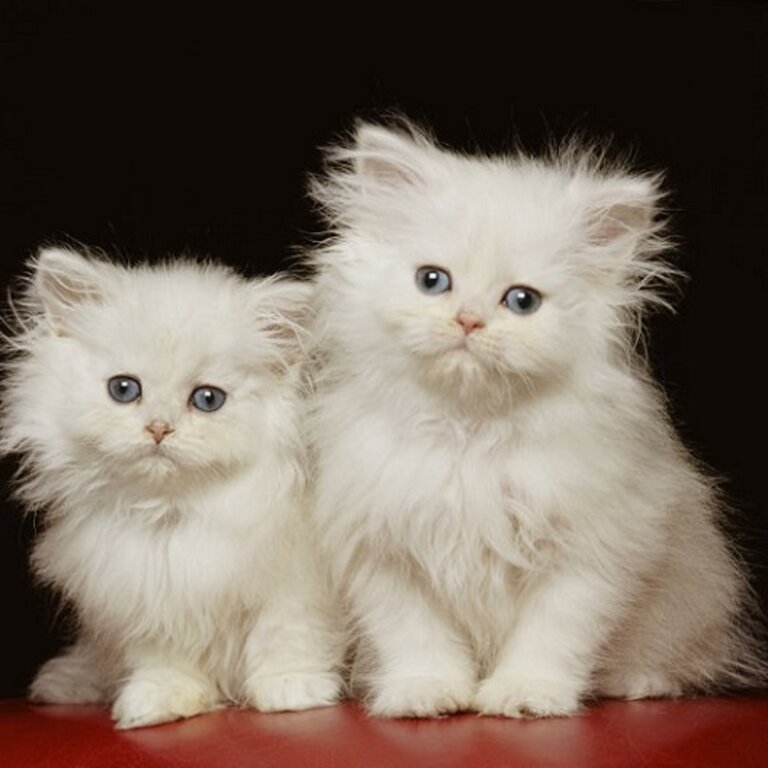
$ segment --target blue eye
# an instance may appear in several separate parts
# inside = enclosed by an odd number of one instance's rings
[[[108,391],[113,400],[120,403],[128,403],[136,401],[141,397],[142,391],[139,380],[129,376],[123,375],[118,375],[109,379],[107,385]]]
[[[505,293],[502,299],[502,303],[509,309],[516,314],[525,315],[531,314],[538,310],[542,302],[542,296],[534,289],[522,286],[514,286]]]
[[[425,266],[418,269],[415,276],[417,286],[422,292],[433,295],[442,294],[451,290],[452,284],[450,274],[446,271],[440,268],[432,266]]]
[[[222,407],[226,399],[226,393],[222,390],[216,387],[210,386],[202,386],[195,389],[190,396],[190,404],[199,410],[206,412],[212,412],[217,410]]]

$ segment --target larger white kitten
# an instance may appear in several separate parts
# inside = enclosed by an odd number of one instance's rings
[[[664,246],[655,217],[657,179],[610,167],[573,147],[548,158],[463,156],[442,150],[420,132],[361,125],[351,145],[333,150],[329,172],[313,186],[337,236],[316,254],[319,370],[313,427],[318,473],[316,514],[359,634],[359,671],[371,713],[387,716],[429,716],[466,709],[515,717],[570,715],[589,694],[628,697],[664,696],[757,680],[762,673],[748,626],[748,590],[744,576],[718,525],[718,502],[711,483],[687,453],[669,423],[664,402],[634,346],[644,305],[662,300],[655,287],[674,276],[659,256]]]
[[[22,453],[20,494],[30,507],[46,511],[33,554],[34,571],[74,606],[80,629],[75,645],[43,666],[30,688],[33,699],[57,703],[113,702],[112,713],[122,729],[161,722],[208,711],[228,699],[267,711],[315,707],[333,703],[339,694],[339,646],[325,583],[310,546],[302,506],[304,471],[297,419],[296,365],[307,286],[284,279],[244,280],[223,267],[183,262],[129,269],[57,248],[41,251],[20,308],[21,330],[9,340],[17,351],[9,364],[3,393],[2,450]]]

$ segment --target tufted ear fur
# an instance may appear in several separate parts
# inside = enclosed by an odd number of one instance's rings
[[[587,268],[594,272],[604,286],[613,286],[614,293],[611,301],[634,312],[641,311],[650,304],[669,306],[667,295],[669,286],[679,280],[680,274],[663,256],[670,244],[664,236],[664,221],[659,218],[659,202],[662,197],[660,176],[637,175],[617,170],[605,172],[598,169],[585,177],[577,175],[574,182],[585,220]]]
[[[310,191],[333,223],[356,223],[375,227],[381,222],[401,219],[411,209],[407,198],[423,195],[425,188],[444,172],[444,154],[426,134],[407,121],[401,120],[396,129],[364,122],[358,124],[349,143],[332,148],[326,152],[327,165],[325,174],[310,181]]]
[[[101,301],[105,294],[105,276],[99,268],[99,263],[87,259],[75,251],[58,247],[50,247],[41,249],[34,263],[34,288],[43,306],[48,322],[56,335],[68,335],[72,322],[72,317],[78,308],[87,303]]]
[[[592,243],[599,246],[608,246],[619,245],[625,248],[629,245],[640,243],[655,232],[656,226],[654,221],[660,196],[657,179],[651,177],[627,175],[594,180],[594,187],[589,204],[589,235]]]
[[[356,174],[362,178],[367,185],[381,189],[397,190],[424,184],[428,171],[427,161],[430,150],[434,150],[433,145],[423,135],[412,132],[408,134],[372,124],[362,123],[357,129],[353,146],[350,151],[354,157]]]
[[[251,297],[258,326],[261,332],[268,334],[276,344],[280,357],[275,367],[278,372],[286,370],[302,360],[304,355],[306,331],[311,313],[310,306],[310,299],[312,292],[312,284],[292,279],[278,277],[270,280],[254,282]]]

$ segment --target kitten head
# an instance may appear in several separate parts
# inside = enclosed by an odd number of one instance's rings
[[[27,486],[28,495],[49,493],[43,478],[50,476],[74,493],[91,483],[172,492],[231,475],[269,452],[277,452],[294,434],[291,403],[306,295],[305,285],[278,278],[247,281],[224,267],[187,261],[127,268],[58,248],[44,249],[33,263],[27,293],[20,305],[23,330],[9,340],[16,349],[5,381],[2,425],[3,449],[25,452],[31,481]]]
[[[331,151],[328,173],[311,185],[337,237],[318,254],[323,329],[338,347],[334,357],[341,366],[352,356],[358,369],[388,368],[392,375],[412,375],[444,392],[484,395],[507,393],[561,379],[566,372],[619,357],[629,346],[643,306],[661,299],[653,288],[674,273],[657,256],[664,245],[655,211],[660,194],[657,177],[638,175],[605,164],[596,153],[571,145],[542,160],[521,155],[497,157],[465,156],[444,150],[412,126],[398,130],[362,123],[350,144]]]

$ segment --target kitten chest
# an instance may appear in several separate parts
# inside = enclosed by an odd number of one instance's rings
[[[364,536],[361,545],[380,554],[386,548],[394,559],[407,558],[418,572],[443,593],[487,595],[490,602],[514,590],[521,574],[537,564],[541,524],[529,509],[511,471],[514,465],[514,449],[500,442],[495,434],[479,432],[467,434],[444,422],[401,426],[382,419],[374,425],[359,421],[341,442],[337,440],[339,468],[347,485],[333,500],[334,526],[339,534],[354,539]],[[346,531],[338,530],[340,520],[346,523]]]
[[[246,583],[253,578],[254,553],[248,542],[204,529],[200,526],[171,520],[149,523],[132,519],[127,513],[110,519],[94,514],[75,522],[63,518],[49,528],[38,541],[33,558],[36,569],[44,579],[58,588],[74,603],[85,620],[91,615],[99,617],[100,624],[107,615],[115,630],[136,632],[139,627],[147,635],[172,635],[178,627],[194,626],[200,617],[223,616],[242,610]]]

